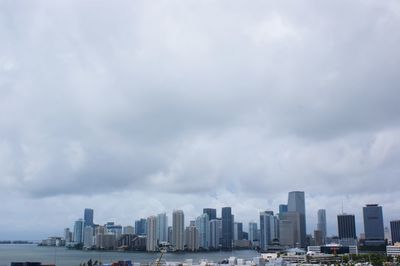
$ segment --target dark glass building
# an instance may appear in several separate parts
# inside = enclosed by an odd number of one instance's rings
[[[391,233],[392,243],[400,242],[400,220],[396,220],[394,221],[390,221],[390,225]]]
[[[216,215],[216,209],[210,208],[205,208],[203,209],[203,213],[204,213],[208,214],[209,218],[210,221],[217,218]]]
[[[94,224],[93,220],[94,214],[94,210],[89,208],[85,208],[84,211],[84,227],[89,226],[93,226]]]
[[[223,207],[222,210],[222,238],[221,245],[222,243],[222,248],[226,250],[230,250],[232,249],[233,231],[233,223],[234,223],[232,214],[231,207]]]
[[[351,214],[341,214],[337,216],[338,226],[338,231],[339,239],[355,239],[357,238],[355,222],[355,216]]]
[[[146,235],[147,233],[147,219],[142,218],[142,219],[135,221],[135,234],[138,235]]]
[[[305,193],[302,191],[291,191],[293,192],[289,192],[288,199],[288,212],[298,212],[300,215],[300,246],[304,248],[305,246],[306,248],[306,222],[305,201]]]
[[[364,228],[365,236],[365,245],[381,245],[385,244],[384,235],[384,227],[383,218],[382,207],[377,204],[367,204],[366,207],[363,207]]]

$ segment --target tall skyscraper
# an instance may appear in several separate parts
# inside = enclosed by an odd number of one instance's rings
[[[186,237],[185,235],[187,249],[191,251],[195,251],[199,249],[199,241],[198,236],[199,238],[199,232],[197,227],[195,226],[188,226],[190,227],[186,227],[185,232]],[[207,217],[209,216],[206,213]]]
[[[135,222],[135,234],[138,235],[146,235],[147,227],[147,219],[142,218],[136,221]]]
[[[234,222],[234,240],[242,240],[243,238],[243,223],[239,222]]]
[[[260,228],[261,232],[260,247],[263,250],[267,250],[269,245],[270,245],[276,234],[275,231],[275,219],[274,215],[272,211],[265,211],[260,213]]]
[[[83,243],[83,233],[84,223],[82,219],[77,219],[79,220],[75,221],[74,225],[73,242],[78,243]]]
[[[289,192],[288,199],[288,212],[298,212],[300,215],[300,246],[302,247],[306,247],[306,222],[305,201],[305,193],[302,191],[291,191],[293,192]]]
[[[301,217],[299,212],[294,211],[294,212],[289,211],[285,213],[284,212],[281,219],[279,222],[279,236],[280,244],[284,246],[293,247],[300,247],[301,234],[300,221]]]
[[[218,249],[220,246],[222,234],[222,221],[218,219],[214,219],[210,221],[210,247],[214,249]]]
[[[222,210],[222,248],[226,250],[230,250],[232,249],[233,231],[233,217],[231,209],[231,207],[223,207]]]
[[[174,246],[175,250],[184,250],[184,214],[182,210],[176,210],[173,212],[173,216],[172,235],[172,245]]]
[[[94,224],[93,220],[94,214],[94,210],[89,208],[85,208],[84,211],[84,227],[89,226],[93,226]]]
[[[167,242],[168,240],[168,218],[165,212],[157,215],[157,233],[156,231],[157,236],[157,240],[160,242]]]
[[[325,244],[326,237],[327,233],[327,229],[326,214],[326,210],[324,209],[319,209],[317,215],[318,216],[317,229],[318,230],[321,232],[321,239],[323,244]]]
[[[157,217],[155,216],[151,216],[147,218],[147,225],[146,246],[146,250],[152,252],[157,250]]]
[[[391,236],[392,242],[393,244],[399,242],[400,242],[400,220],[393,220],[395,221],[390,221]]]
[[[214,219],[217,219],[216,213],[216,209],[212,208],[204,208],[203,211],[203,213],[209,214],[208,215],[210,221]]]
[[[93,244],[93,227],[89,225],[84,228],[84,243],[83,247],[86,249],[88,249],[92,248]]]
[[[204,249],[208,249],[209,247],[210,228],[209,225],[209,218],[207,213],[203,213],[201,216],[197,217],[196,222],[196,227],[199,235],[198,237],[199,247]]]
[[[353,245],[357,244],[357,238],[355,222],[355,216],[351,214],[341,214],[337,216],[338,224],[338,233],[340,241],[341,244],[346,245]]]
[[[258,228],[257,223],[254,222],[250,222],[249,225],[249,240],[252,242],[257,239],[257,230]]]
[[[364,226],[365,238],[365,245],[381,245],[385,244],[384,237],[384,227],[383,218],[382,207],[377,204],[367,204],[363,209]]]

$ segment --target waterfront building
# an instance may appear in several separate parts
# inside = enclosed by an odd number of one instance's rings
[[[70,228],[65,228],[64,231],[64,238],[66,243],[68,243],[72,242],[72,231],[71,233]]]
[[[182,210],[175,210],[173,213],[172,237],[172,245],[174,246],[175,250],[180,251],[184,250],[184,214]]]
[[[288,193],[288,212],[298,212],[300,216],[300,225],[299,223],[300,231],[300,247],[306,247],[306,222],[305,201],[305,193],[302,191],[293,191]]]
[[[172,226],[168,226],[168,243],[170,243],[171,245],[172,241]]]
[[[233,238],[236,242],[236,240],[242,240],[243,238],[243,223],[239,222],[234,222],[234,236]]]
[[[197,227],[195,226],[188,226],[190,227],[186,227],[185,232],[186,245],[188,250],[191,251],[195,251],[199,249],[199,231]],[[208,218],[208,216],[206,213],[205,216],[206,214]]]
[[[265,212],[260,212],[260,228],[261,232],[260,247],[263,250],[267,250],[269,245],[271,244],[273,239],[274,239],[276,234],[275,231],[276,227],[275,226],[275,217],[272,211],[263,211]]]
[[[210,221],[214,219],[217,219],[216,213],[216,209],[212,208],[204,208],[203,211],[203,213],[209,214],[208,215]]]
[[[234,218],[232,214],[231,207],[223,207],[222,210],[222,248],[226,250],[231,250],[232,248],[233,234],[233,230]]]
[[[214,249],[218,249],[220,247],[222,234],[222,220],[218,219],[214,219],[210,221],[210,247]]]
[[[89,208],[85,208],[84,211],[84,227],[89,226],[93,226],[94,224],[93,220],[94,216],[94,210]]]
[[[195,226],[196,226],[198,233],[198,243],[200,248],[207,249],[209,248],[209,241],[210,231],[209,222],[209,218],[207,213],[203,213],[203,214],[198,217],[197,217]]]
[[[134,227],[132,226],[124,226],[122,230],[123,235],[124,234],[128,234],[132,235],[135,234]]]
[[[136,221],[135,222],[135,234],[138,235],[146,235],[147,224],[146,226],[147,219],[143,218],[140,219]]]
[[[147,225],[146,246],[146,250],[149,252],[153,252],[157,251],[157,246],[158,248],[157,241],[157,217],[155,216],[151,216],[147,218]]]
[[[79,220],[75,221],[74,225],[73,242],[78,243],[83,243],[83,233],[84,223],[82,219],[77,219]]]
[[[322,244],[325,244],[325,242],[327,234],[327,229],[326,214],[326,210],[324,209],[319,209],[317,213],[317,231],[318,229],[321,233]]]
[[[255,240],[259,240],[257,238],[257,231],[258,227],[256,222],[250,222],[249,225],[249,229],[248,236],[249,234],[248,240],[252,242],[251,243]]]
[[[113,222],[107,222],[105,226],[106,233],[113,234],[117,237],[115,238],[118,239],[122,234],[122,226],[120,225],[115,225],[115,223]]]
[[[167,213],[161,213],[157,215],[157,239],[159,242],[168,242],[168,218],[166,214]]]
[[[365,238],[365,245],[369,246],[370,245],[374,246],[379,245],[385,245],[384,234],[384,227],[383,218],[382,207],[377,204],[367,204],[363,209],[364,226]]]
[[[93,245],[93,227],[89,225],[87,225],[84,229],[84,243],[83,247],[86,249],[91,249]]]
[[[393,220],[395,221],[390,221],[391,239],[393,244],[398,243],[400,243],[400,220]]]
[[[351,214],[341,214],[337,216],[339,242],[343,245],[357,245],[357,238],[355,222],[355,216]]]

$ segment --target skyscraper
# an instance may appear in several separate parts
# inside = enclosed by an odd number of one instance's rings
[[[269,246],[274,238],[275,234],[275,219],[274,215],[272,211],[265,211],[260,213],[260,228],[261,232],[260,247],[263,250],[267,250]]]
[[[210,231],[209,222],[209,218],[207,213],[203,213],[203,214],[196,218],[196,226],[198,233],[198,237],[199,247],[204,249],[208,249],[209,247],[209,241]]]
[[[365,245],[381,245],[385,244],[384,235],[384,225],[383,220],[382,207],[377,204],[367,204],[363,209],[364,226],[365,238]]]
[[[93,244],[93,227],[89,225],[84,228],[84,243],[83,247],[86,249],[88,249],[92,248]]]
[[[301,234],[300,221],[301,217],[299,212],[294,211],[294,212],[288,211],[290,212],[283,213],[281,220],[279,222],[279,236],[280,244],[284,246],[293,247],[298,247],[300,246]]]
[[[157,250],[157,217],[155,216],[151,216],[147,218],[147,225],[146,246],[146,250],[152,252]]]
[[[222,210],[222,248],[226,250],[230,250],[232,249],[233,231],[233,216],[231,211],[231,207],[223,207]]]
[[[167,242],[168,240],[168,218],[165,212],[157,215],[157,230],[156,232],[157,236],[157,240],[160,242]]]
[[[218,219],[214,219],[210,221],[210,247],[214,249],[218,249],[221,241],[222,233],[222,221]]]
[[[217,218],[216,215],[216,209],[212,208],[205,208],[203,209],[203,213],[209,214],[208,215],[210,221]]]
[[[390,225],[391,233],[392,242],[393,244],[399,242],[400,242],[400,220],[393,220],[395,221],[390,221]]]
[[[187,249],[191,251],[195,251],[199,249],[199,241],[198,236],[199,238],[199,232],[197,227],[195,226],[188,226],[190,227],[186,227],[185,232],[186,237],[185,235]],[[209,216],[206,213],[207,217]]]
[[[147,219],[142,218],[136,221],[135,222],[135,234],[138,235],[146,235],[147,227],[146,222],[147,224]]]
[[[243,223],[239,222],[234,222],[234,240],[242,240],[243,238]]]
[[[344,245],[356,245],[357,243],[357,238],[355,222],[355,216],[351,214],[341,214],[337,216],[338,226],[338,232],[340,243]]]
[[[184,250],[184,214],[182,210],[176,210],[173,212],[173,216],[172,235],[172,244],[175,248],[175,250]]]
[[[257,223],[254,222],[250,222],[249,225],[249,240],[252,242],[257,239],[257,230],[258,228]]]
[[[73,238],[73,242],[78,243],[83,243],[83,233],[84,223],[82,219],[77,219],[79,220],[75,221],[74,225]]]
[[[93,220],[94,214],[94,210],[89,208],[85,208],[84,211],[84,227],[89,226],[93,226],[94,224]]]
[[[317,215],[318,216],[317,229],[318,230],[321,232],[321,237],[323,245],[324,244],[326,239],[327,231],[326,214],[326,210],[324,209],[319,209]]]
[[[300,246],[302,247],[306,247],[306,222],[305,201],[305,193],[302,191],[291,191],[293,192],[289,192],[288,199],[288,212],[298,212],[300,215]]]

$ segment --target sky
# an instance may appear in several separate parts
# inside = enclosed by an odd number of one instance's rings
[[[136,219],[167,211],[170,223],[173,209],[183,209],[187,223],[201,214],[204,207],[216,207],[218,216],[222,206],[231,206],[236,220],[245,223],[259,220],[259,212],[266,210],[278,211],[278,205],[287,202],[288,191],[299,190],[306,192],[307,231],[311,234],[316,227],[318,208],[327,209],[328,235],[337,234],[336,215],[342,212],[356,214],[357,234],[363,233],[362,207],[371,202],[383,206],[385,226],[391,220],[400,218],[400,103],[400,2],[396,0],[312,1],[191,1],[92,1],[20,1],[2,0],[0,7],[0,239],[44,239],[51,235],[62,235],[65,227],[73,227],[74,221],[83,216],[83,209],[89,207],[95,209],[95,222],[101,224],[111,221],[124,225],[132,225]]]

